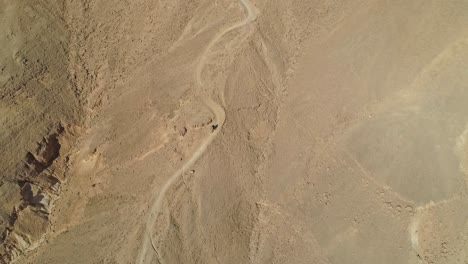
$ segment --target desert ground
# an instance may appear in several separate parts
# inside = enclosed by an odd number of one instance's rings
[[[131,1],[75,0],[0,0],[0,253],[0,263],[45,264],[81,263],[234,264],[468,264],[468,0],[135,0]]]

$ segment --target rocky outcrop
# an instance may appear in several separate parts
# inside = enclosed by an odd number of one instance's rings
[[[70,125],[80,124],[83,117],[80,99],[69,70],[72,66],[69,51],[69,36],[66,23],[65,1],[56,1],[20,0],[18,1],[0,1],[0,30],[5,33],[0,36],[0,146],[1,150],[0,155],[0,263],[10,263],[24,252],[38,246],[49,226],[48,221],[53,202],[60,189],[60,183],[64,178],[67,143],[67,131]]]
[[[53,205],[54,200],[57,198],[60,188],[60,183],[64,173],[64,165],[58,162],[61,152],[60,136],[64,133],[64,129],[60,124],[53,131],[38,144],[36,149],[27,153],[24,160],[24,165],[17,173],[17,181],[8,180],[0,181],[0,243],[0,263],[8,263],[13,261],[26,251],[36,248],[42,241],[49,227],[48,221]]]

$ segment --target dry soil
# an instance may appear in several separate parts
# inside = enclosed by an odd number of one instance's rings
[[[145,263],[356,264],[468,264],[468,1],[406,0],[187,0],[82,1],[0,0],[0,101],[0,147],[0,263]]]

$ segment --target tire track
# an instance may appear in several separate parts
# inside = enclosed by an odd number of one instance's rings
[[[255,20],[258,14],[258,11],[250,0],[239,0],[248,14],[245,19],[235,24],[216,34],[206,47],[201,56],[195,70],[194,77],[196,84],[196,90],[206,106],[212,111],[215,116],[215,123],[218,127],[206,139],[198,148],[188,161],[168,179],[155,198],[152,199],[152,205],[150,208],[148,218],[146,222],[146,235],[137,258],[137,263],[141,264],[146,263],[151,263],[155,254],[160,264],[164,263],[155,244],[151,236],[154,230],[156,222],[159,217],[164,198],[169,189],[181,176],[189,167],[193,166],[198,159],[204,154],[207,148],[217,136],[225,122],[226,116],[223,107],[215,102],[208,95],[203,95],[201,90],[204,85],[202,78],[202,72],[205,66],[210,52],[213,47],[225,34],[242,27]]]

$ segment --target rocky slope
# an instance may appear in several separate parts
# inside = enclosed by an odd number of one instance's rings
[[[20,263],[318,263],[329,264],[356,263],[461,264],[467,262],[468,225],[467,205],[467,113],[466,63],[468,27],[467,2],[363,0],[355,1],[313,0],[269,0],[85,1],[71,0],[60,2],[3,0],[0,18],[7,34],[1,37],[0,107],[2,122],[0,144],[6,151],[1,156],[0,217],[2,262],[8,263],[13,257]]]
[[[65,160],[75,125],[81,123],[82,113],[77,88],[73,86],[72,77],[69,73],[70,62],[69,57],[69,36],[65,21],[64,1],[58,1],[47,3],[40,1],[2,1],[0,5],[0,26],[3,33],[0,37],[1,46],[0,51],[0,145],[2,149],[0,156],[0,167],[2,171],[0,177],[0,263],[9,262],[26,250],[37,247],[48,229],[48,222],[54,200],[60,191],[60,184],[65,178],[66,164]]]

